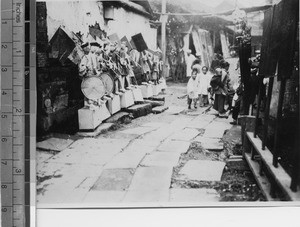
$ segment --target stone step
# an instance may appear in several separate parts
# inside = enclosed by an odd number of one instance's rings
[[[152,113],[158,114],[163,112],[169,108],[165,106],[158,106],[152,109]]]
[[[128,108],[127,108],[123,110],[129,113],[132,113],[133,117],[136,118],[147,115],[147,114],[151,113],[152,108],[151,104],[147,103],[143,104],[134,105]]]
[[[164,102],[162,101],[146,100],[144,100],[144,103],[148,103],[151,104],[152,108],[154,108],[158,106],[163,106],[164,104]]]
[[[165,102],[165,97],[160,95],[156,96],[152,96],[148,98],[146,98],[146,100],[161,101]]]
[[[106,132],[108,130],[115,124],[113,123],[102,123],[93,131],[80,131],[76,134],[79,136],[84,137],[95,137],[101,134],[102,133]]]

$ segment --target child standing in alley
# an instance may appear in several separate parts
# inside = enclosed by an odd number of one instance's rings
[[[202,71],[199,76],[199,92],[198,90],[199,97],[200,107],[203,107],[208,105],[209,104],[208,97],[208,91],[210,86],[210,82],[211,78],[209,74],[208,73],[208,67],[204,66],[202,67]]]
[[[197,69],[193,69],[192,72],[191,77],[188,82],[187,84],[187,88],[188,104],[188,109],[191,109],[191,105],[193,101],[194,102],[194,106],[195,110],[197,107],[198,91],[199,87],[198,89],[199,82],[198,77],[198,71]]]

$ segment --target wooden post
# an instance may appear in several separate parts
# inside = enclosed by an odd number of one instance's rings
[[[255,121],[254,136],[254,138],[256,138],[258,129],[258,123],[260,110],[261,104],[262,93],[263,83],[263,77],[261,74],[259,80],[259,85],[258,100],[257,109]]]
[[[280,84],[279,96],[277,112],[276,126],[274,142],[273,162],[274,167],[278,167],[278,152],[279,146],[280,134],[282,122],[282,109],[284,96],[286,80],[287,79],[283,78]]]
[[[273,87],[274,77],[270,77],[269,79],[268,92],[267,96],[266,107],[264,117],[263,135],[262,148],[264,151],[265,149],[265,148],[267,140],[268,129],[269,115],[270,105],[272,94]]]
[[[164,79],[166,76],[166,42],[166,24],[167,20],[166,9],[166,0],[162,0],[162,5],[161,22],[161,40],[162,56],[163,66],[162,75]]]
[[[251,74],[250,68],[249,59],[251,56],[251,45],[249,44],[244,44],[240,43],[239,50],[240,71],[241,73],[241,82],[243,83],[244,87],[244,91],[242,97],[243,102],[242,103],[242,108],[241,115],[248,115],[249,111],[250,104],[251,88],[252,90],[250,78]]]

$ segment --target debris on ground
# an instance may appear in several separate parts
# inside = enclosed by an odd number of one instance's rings
[[[194,141],[190,146],[187,152],[181,155],[178,165],[173,168],[173,173],[171,183],[171,188],[180,188],[191,189],[202,188],[215,189],[220,195],[220,201],[266,201],[257,184],[250,169],[246,166],[245,160],[241,159],[242,149],[240,142],[240,135],[237,139],[236,134],[240,129],[236,128],[227,130],[222,140],[224,143],[224,152],[219,152],[209,151],[203,148],[200,142]],[[189,160],[201,160],[222,161],[227,162],[220,181],[203,181],[180,179],[180,171]]]

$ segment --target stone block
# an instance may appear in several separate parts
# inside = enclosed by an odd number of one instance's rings
[[[114,114],[118,112],[119,110],[120,112],[121,106],[121,99],[119,95],[114,95],[113,98],[107,101],[107,106],[110,113],[110,114]]]
[[[138,87],[139,88],[134,88],[132,91],[134,99],[134,102],[142,102],[144,101],[141,89]]]
[[[140,87],[142,94],[143,98],[148,98],[152,96],[153,96],[153,94],[152,85],[141,85]]]
[[[134,105],[134,99],[133,94],[131,90],[125,90],[125,92],[121,94],[121,108],[127,108],[133,105]]]
[[[169,108],[165,106],[158,106],[152,109],[152,113],[158,114],[163,112]]]
[[[97,128],[102,122],[104,120],[111,116],[106,106],[104,105],[103,105],[98,108],[92,109],[91,109],[87,107],[84,107],[78,110],[78,114],[79,128],[81,130],[87,130],[91,131]]]
[[[159,96],[152,96],[146,99],[149,100],[158,101],[165,102],[165,96],[157,95]]]
[[[145,98],[144,103],[148,103],[151,104],[152,108],[159,106],[163,106],[164,104],[164,102],[162,101],[158,101],[147,99],[146,100]]]
[[[130,113],[132,113],[133,117],[135,118],[147,115],[147,114],[151,113],[152,108],[151,105],[152,104],[137,104],[139,105],[135,105],[124,110]]]
[[[153,96],[157,96],[160,92],[161,90],[159,85],[152,85],[152,90]]]

